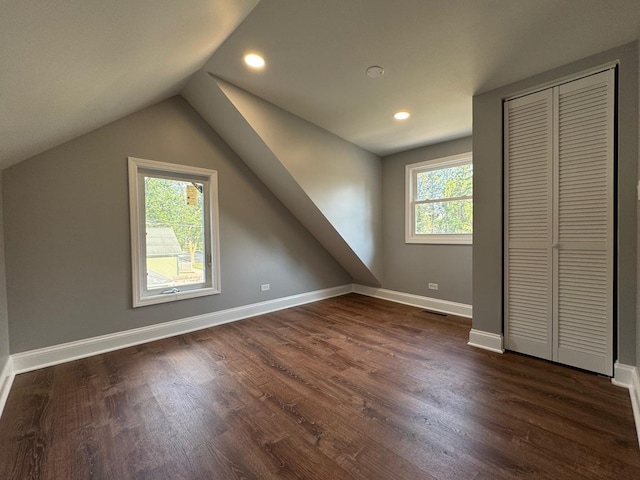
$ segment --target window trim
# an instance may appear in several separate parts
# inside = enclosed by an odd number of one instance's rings
[[[136,158],[128,156],[130,224],[133,304],[133,308],[216,294],[220,293],[219,221],[217,171],[203,168]],[[146,231],[144,205],[144,176],[145,172],[165,178],[191,177],[205,183],[205,259],[209,257],[210,267],[203,283],[191,285],[178,292],[166,294],[159,294],[146,289],[146,237],[140,234]]]
[[[405,170],[405,243],[414,244],[436,244],[469,245],[473,243],[473,234],[415,234],[415,203],[424,203],[415,201],[415,192],[417,180],[417,174],[422,172],[443,169],[468,164],[473,165],[472,151],[460,154],[444,157],[406,165]],[[443,198],[438,201],[473,198],[473,194],[471,197],[456,197],[451,199]]]

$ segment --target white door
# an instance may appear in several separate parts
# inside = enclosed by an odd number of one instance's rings
[[[557,98],[557,139],[555,143],[556,173],[554,216],[554,255],[555,275],[554,302],[555,306],[554,341],[555,361],[609,375],[613,369],[613,246],[614,124],[614,71],[610,70],[556,87],[554,94]]]
[[[505,345],[507,349],[552,360],[552,310],[553,306],[552,231],[552,217],[553,173],[552,169],[553,139],[553,98],[551,89],[510,101],[505,104],[505,165],[506,194],[505,199],[505,318]]]
[[[505,103],[505,336],[507,348],[611,376],[613,369],[613,267],[614,233],[613,229],[614,141],[614,69],[535,93]]]

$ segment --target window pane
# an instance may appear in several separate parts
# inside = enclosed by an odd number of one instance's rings
[[[471,199],[443,202],[439,202],[415,205],[415,234],[472,234],[472,218],[473,208]]]
[[[416,200],[435,200],[443,198],[452,198],[472,195],[473,175],[473,164],[466,164],[458,166],[422,172],[417,174],[416,195]]]
[[[146,264],[147,268],[147,289],[163,289],[205,283],[204,234],[204,205],[203,184],[156,177],[145,177]]]

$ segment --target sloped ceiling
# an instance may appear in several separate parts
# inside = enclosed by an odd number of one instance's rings
[[[191,79],[183,94],[187,100],[258,176],[266,185],[358,283],[379,286],[382,278],[381,209],[381,160],[373,154],[236,87],[218,79],[205,72],[200,72]]]
[[[637,39],[640,28],[640,0],[151,0],[49,1],[3,0],[0,5],[0,169],[180,92],[191,75],[205,64],[205,70],[360,146],[381,155],[471,134],[471,95],[503,85]],[[246,70],[239,59],[246,50],[259,50],[267,57],[267,69],[258,75]],[[382,65],[387,73],[375,81],[365,76],[365,68],[374,64]],[[399,108],[411,109],[413,116],[407,123],[396,123],[390,115]]]
[[[46,1],[4,0],[0,4],[0,169],[8,166],[180,92],[191,75],[196,72],[260,0],[106,0],[94,1],[80,0]]]
[[[370,151],[382,155],[471,134],[473,94],[522,79],[637,39],[640,28],[640,0],[263,0],[204,66],[205,70]],[[250,50],[260,51],[267,59],[267,68],[259,73],[249,72],[240,61],[243,53]],[[377,79],[369,79],[364,72],[371,65],[384,66],[385,74]],[[410,109],[412,118],[402,124],[393,120],[392,115],[398,109]]]

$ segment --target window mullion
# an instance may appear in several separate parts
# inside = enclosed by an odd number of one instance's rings
[[[416,200],[412,203],[416,205],[422,204],[441,203],[450,202],[455,201],[468,200],[473,198],[473,196],[467,195],[468,196],[454,197],[448,197],[436,199],[418,200]]]

